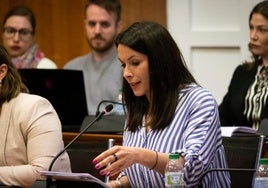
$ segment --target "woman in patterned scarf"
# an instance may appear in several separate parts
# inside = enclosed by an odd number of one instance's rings
[[[44,53],[39,49],[37,44],[36,44],[34,39],[36,23],[35,17],[33,13],[29,8],[23,7],[16,7],[7,12],[4,18],[3,23],[3,32],[2,37],[4,46],[8,52],[12,59],[13,64],[18,68],[57,68],[57,65],[52,61],[44,56]]]

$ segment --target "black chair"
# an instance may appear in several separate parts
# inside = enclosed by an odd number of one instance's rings
[[[230,137],[223,137],[223,145],[225,149],[228,166],[228,168],[234,169],[229,171],[231,178],[231,184],[232,188],[251,188],[252,186],[255,171],[258,167],[259,163],[259,159],[261,158],[263,146],[265,140],[265,136],[261,135],[256,135],[252,136],[248,136]],[[244,171],[238,169],[245,169]]]
[[[243,136],[223,137],[223,145],[225,149],[226,157],[228,165],[228,169],[211,169],[203,173],[202,177],[200,182],[202,182],[202,178],[208,173],[215,171],[227,171],[230,173],[231,183],[231,188],[252,188],[254,177],[254,173],[258,167],[259,163],[259,159],[261,158],[265,137],[264,135],[249,135],[247,136]],[[199,188],[202,188],[202,185],[200,183]]]
[[[94,165],[92,162],[93,159],[102,152],[108,149],[108,141],[103,141],[99,142],[93,141],[91,142],[76,142],[71,145],[67,150],[67,152],[69,155],[70,160],[71,164],[72,172],[77,173],[89,173],[94,176],[103,181],[105,181],[105,176],[103,176],[99,174],[99,170],[95,169]]]
[[[92,162],[93,159],[102,152],[108,149],[109,143],[109,138],[108,141],[81,141],[73,142],[66,150],[68,154],[70,159],[71,167],[73,173],[88,173],[95,177],[104,182],[106,177],[99,174],[99,170],[97,170]],[[105,187],[103,186],[97,182],[82,181],[78,180],[71,180],[67,178],[58,179],[60,178],[54,178],[58,180],[50,182],[49,182],[45,180],[36,181],[32,186],[31,188],[74,188],[72,187],[86,188],[90,187],[91,188],[101,188]],[[66,147],[68,143],[65,143]]]

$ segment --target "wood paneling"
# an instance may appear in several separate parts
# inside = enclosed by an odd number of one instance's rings
[[[1,0],[0,5],[0,20],[2,21],[5,13],[7,12],[9,8],[19,5],[24,5],[32,9],[37,19],[36,40],[40,47],[49,58],[56,62],[59,68],[62,68],[67,61],[77,56],[87,53],[90,49],[86,40],[83,22],[84,16],[84,6],[85,0]],[[123,29],[135,21],[144,20],[151,20],[156,21],[166,26],[166,0],[121,0],[122,6],[122,13]]]

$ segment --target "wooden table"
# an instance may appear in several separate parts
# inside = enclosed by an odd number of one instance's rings
[[[122,137],[124,137],[120,134],[105,134],[89,133],[85,133],[81,135],[82,136],[78,138],[78,142],[82,142],[97,141],[103,141],[107,140],[111,138],[115,140],[115,145],[122,145]],[[67,143],[71,141],[78,133],[76,132],[63,132],[63,138],[65,143]],[[268,158],[268,139],[264,144],[262,155],[262,157],[264,157]]]
[[[264,158],[268,158],[268,140],[266,140],[266,142],[264,144],[262,154],[263,159]]]
[[[104,134],[88,133],[84,133],[79,137],[77,141],[80,142],[86,142],[95,141],[93,142],[100,141],[107,141],[107,144],[109,139],[114,139],[115,141],[114,145],[122,145],[122,134]],[[74,137],[78,135],[78,132],[63,132],[63,139],[65,143],[67,143],[71,141]]]

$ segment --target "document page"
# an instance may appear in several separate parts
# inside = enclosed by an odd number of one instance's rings
[[[46,171],[41,171],[40,173],[42,176],[49,177],[56,180],[76,181],[80,181],[93,182],[97,183],[105,188],[109,188],[109,186],[105,183],[99,179],[95,177],[88,173],[78,173],[64,172]]]

